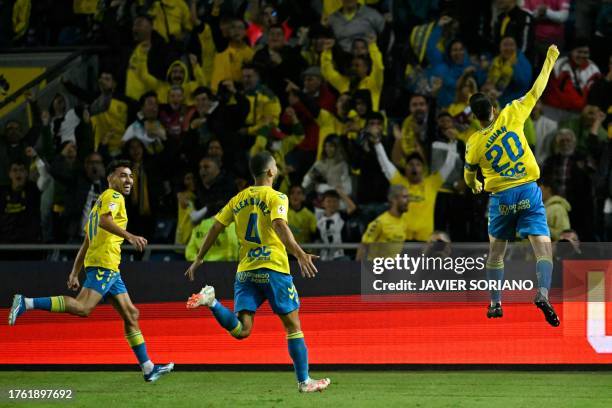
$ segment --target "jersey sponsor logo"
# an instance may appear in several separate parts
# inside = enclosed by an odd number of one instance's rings
[[[109,204],[109,209],[114,212],[117,207],[117,203],[111,202]]]
[[[278,214],[283,215],[285,215],[287,211],[285,207],[283,205],[279,205],[277,210]]]
[[[263,246],[255,248],[249,250],[247,256],[250,258],[260,260],[268,260],[270,259],[271,251],[267,246]]]
[[[531,208],[531,204],[529,199],[526,199],[522,200],[517,203],[509,205],[505,205],[503,204],[499,205],[499,211],[501,215],[516,214],[517,212]]]
[[[237,272],[236,276],[236,280],[242,284],[248,280],[253,283],[267,284],[270,280],[270,276],[269,273],[256,273],[248,271],[240,271],[242,272]]]
[[[515,166],[509,168],[504,171],[503,171],[499,174],[503,177],[515,179],[520,179],[526,176],[526,170],[525,166],[523,162],[519,162],[514,165]]]

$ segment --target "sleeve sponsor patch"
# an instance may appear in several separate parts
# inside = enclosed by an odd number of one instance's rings
[[[117,208],[117,203],[111,202],[109,204],[109,208],[111,211],[115,211]]]
[[[283,215],[285,215],[287,211],[285,207],[283,205],[279,205],[277,210],[278,214]]]

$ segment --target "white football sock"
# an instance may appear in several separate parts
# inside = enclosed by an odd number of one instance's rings
[[[152,372],[154,365],[152,361],[150,360],[148,360],[142,364],[141,367],[144,374],[146,375]]]
[[[34,308],[33,298],[24,298],[26,309],[26,310],[30,310]]]

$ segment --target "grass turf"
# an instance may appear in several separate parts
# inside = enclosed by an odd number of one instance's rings
[[[418,407],[520,407],[549,406],[557,408],[568,407],[612,407],[612,372],[551,372],[475,371],[404,371],[382,372],[333,371],[325,374],[331,376],[332,384],[326,392],[307,395],[297,393],[292,372],[181,372],[177,371],[152,384],[146,384],[136,372],[0,372],[0,406],[8,406],[8,389],[73,389],[74,398],[67,406],[147,407],[166,406],[229,407],[246,406],[303,407],[322,406],[379,407],[405,406]],[[22,402],[11,406],[59,407],[65,404],[52,401]],[[314,378],[323,373],[312,373]]]

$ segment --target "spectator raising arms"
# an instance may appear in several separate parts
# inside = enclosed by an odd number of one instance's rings
[[[380,165],[385,175],[391,184],[400,184],[407,188],[410,198],[410,205],[405,217],[407,232],[406,240],[427,241],[428,237],[434,230],[434,218],[435,204],[438,191],[455,167],[455,163],[459,156],[454,150],[448,148],[445,162],[438,171],[428,176],[424,176],[424,161],[420,154],[414,152],[406,158],[406,164],[403,176],[389,159],[382,145],[378,141],[375,145],[376,154]]]
[[[331,50],[331,44],[326,45],[325,49],[321,55],[321,71],[325,79],[340,93],[349,92],[353,92],[358,89],[366,89],[370,91],[374,111],[378,111],[384,78],[383,74],[384,68],[382,56],[376,44],[376,40],[374,36],[370,36],[368,39],[369,60],[365,55],[357,55],[352,57],[350,75],[346,76],[342,74],[335,68]]]

